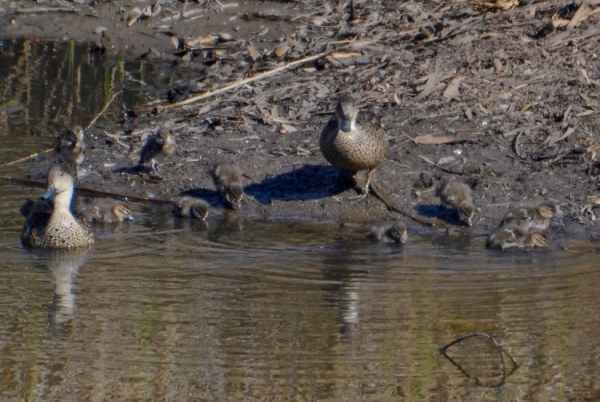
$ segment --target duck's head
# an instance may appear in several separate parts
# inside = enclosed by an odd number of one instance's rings
[[[63,163],[61,164],[54,165],[49,169],[47,179],[47,192],[40,198],[44,200],[58,199],[63,200],[63,199],[67,200],[67,204],[70,203],[74,185],[73,176],[69,165]]]
[[[559,210],[557,206],[554,202],[549,201],[545,201],[538,205],[537,210],[538,213],[543,217],[547,219],[551,219],[552,218],[559,213]]]
[[[472,203],[469,201],[462,201],[464,202],[460,203],[457,209],[458,211],[459,218],[463,221],[470,227],[472,226],[473,222],[474,211],[474,207]]]
[[[230,191],[226,194],[227,201],[231,204],[232,208],[237,209],[241,207],[241,203],[244,195],[243,190],[241,184],[237,183],[232,183],[230,186]]]
[[[119,222],[127,220],[133,220],[133,218],[131,214],[131,210],[126,206],[121,204],[117,204],[113,206],[111,210],[114,215]]]
[[[402,222],[397,222],[389,229],[388,233],[397,243],[401,243],[404,244],[407,240],[407,230],[405,224]]]
[[[358,113],[358,109],[353,98],[347,95],[343,95],[339,100],[335,112],[338,122],[340,129],[345,132],[351,132],[355,127],[355,123]]]
[[[196,218],[198,219],[202,219],[203,220],[207,218],[209,209],[208,204],[202,201],[199,201],[194,203],[191,207],[191,215]]]
[[[84,131],[82,127],[80,126],[75,126],[72,131],[79,141],[80,140],[82,139],[84,135]]]

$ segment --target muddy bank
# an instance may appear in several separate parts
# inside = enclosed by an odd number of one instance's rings
[[[128,194],[168,198],[187,191],[203,197],[213,205],[212,213],[223,213],[208,172],[215,162],[235,162],[244,169],[246,198],[241,214],[270,218],[306,218],[362,226],[398,217],[373,197],[356,205],[345,200],[357,192],[340,188],[337,170],[326,163],[319,150],[318,139],[340,93],[351,93],[360,98],[362,107],[380,115],[390,143],[386,158],[373,175],[380,189],[395,204],[418,217],[433,218],[441,215],[432,187],[442,179],[461,178],[473,185],[476,205],[475,233],[489,233],[509,207],[550,199],[559,203],[564,215],[551,226],[553,237],[595,239],[599,201],[598,130],[599,14],[553,1],[541,1],[504,11],[483,10],[477,3],[461,2],[450,5],[403,3],[381,1],[357,2],[353,20],[349,4],[305,2],[185,3],[166,1],[127,7],[111,3],[73,4],[75,12],[20,13],[18,8],[42,7],[35,4],[5,4],[0,20],[5,37],[89,40],[91,49],[105,53],[108,60],[144,58],[179,77],[170,87],[152,87],[156,103],[132,106],[136,111],[116,119],[103,115],[102,128],[89,127],[87,159],[80,185]],[[145,136],[166,125],[175,133],[179,147],[162,167],[165,180],[155,183],[127,168],[136,165]],[[334,51],[327,56],[184,106],[163,108],[202,93],[215,90],[312,55]],[[34,177],[46,167],[32,162],[26,166]],[[123,111],[123,101],[117,96],[112,107]],[[409,223],[409,230],[422,230],[418,223]],[[57,7],[57,3],[46,2],[43,7]],[[356,178],[363,185],[364,173]]]

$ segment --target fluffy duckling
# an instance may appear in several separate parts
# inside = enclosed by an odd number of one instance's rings
[[[90,247],[95,242],[93,233],[87,224],[76,219],[69,210],[73,193],[73,176],[68,166],[64,164],[51,166],[47,176],[48,191],[43,195],[41,200],[28,207],[24,205],[21,209],[22,212],[29,212],[20,236],[23,247],[32,248],[70,249],[82,247]]]
[[[515,224],[511,224],[500,228],[493,232],[488,238],[486,242],[486,247],[493,249],[523,248],[532,249],[538,247],[544,247],[548,245],[549,240],[546,234],[537,231],[529,232],[521,226]]]
[[[321,133],[319,143],[321,152],[327,161],[337,168],[356,172],[367,170],[367,182],[362,195],[353,198],[352,201],[359,201],[365,198],[369,192],[372,173],[384,158],[388,148],[387,139],[378,118],[373,113],[360,113],[353,98],[349,96],[341,96],[335,109],[335,113]]]
[[[188,218],[190,217],[204,220],[208,216],[209,205],[204,201],[200,199],[192,197],[187,196],[183,197],[179,197],[173,201],[173,209],[172,211],[175,216]]]
[[[85,209],[80,213],[85,221],[97,223],[108,223],[121,222],[133,219],[130,208],[122,203],[116,203],[106,204],[94,203]]]
[[[472,192],[470,187],[464,183],[457,181],[441,182],[436,189],[436,195],[440,198],[442,206],[449,209],[454,209],[457,211],[459,219],[471,227],[473,222],[474,208],[472,197]]]
[[[544,201],[537,206],[532,208],[524,207],[511,210],[503,217],[498,227],[503,227],[508,225],[515,224],[519,225],[526,230],[535,230],[542,231],[547,229],[551,219],[560,211],[554,202],[548,201]]]
[[[158,163],[162,161],[174,152],[176,145],[175,139],[166,128],[161,128],[157,133],[148,137],[141,151],[140,159],[138,164],[138,168],[145,164],[150,163],[153,172],[158,174]]]
[[[242,177],[242,169],[236,165],[223,163],[215,165],[212,170],[211,173],[217,191],[226,207],[233,209],[237,209],[241,207],[241,202],[243,198]]]
[[[367,237],[372,240],[376,241],[385,242],[394,242],[404,244],[407,240],[407,230],[405,224],[402,222],[395,222],[391,227],[377,226],[373,227]]]
[[[60,161],[74,163],[77,168],[85,161],[85,154],[84,133],[82,127],[76,125],[73,130],[69,129],[63,131],[55,138],[54,145],[54,152]]]

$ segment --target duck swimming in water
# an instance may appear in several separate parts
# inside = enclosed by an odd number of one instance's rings
[[[37,203],[26,203],[21,209],[22,213],[29,212],[20,236],[23,247],[34,248],[69,249],[92,246],[94,242],[94,235],[87,223],[80,221],[73,216],[70,209],[74,186],[73,177],[69,167],[65,163],[52,166],[49,170],[47,178],[48,190]]]
[[[514,224],[510,224],[497,229],[489,236],[486,242],[486,247],[493,249],[501,249],[503,250],[511,248],[530,249],[544,247],[548,246],[549,240],[545,233],[537,231],[529,232],[521,226]]]

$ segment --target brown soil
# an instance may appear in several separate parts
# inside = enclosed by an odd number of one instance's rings
[[[215,1],[202,4],[165,0],[153,8],[156,14],[137,21],[138,12],[152,13],[152,3],[98,2],[92,5],[68,3],[76,12],[19,13],[19,8],[64,7],[63,2],[3,3],[0,24],[5,38],[23,37],[58,40],[77,38],[125,59],[145,58],[164,68],[176,69],[182,78],[168,94],[169,101],[176,102],[325,51],[336,51],[327,57],[278,73],[195,103],[152,112],[153,105],[139,107],[136,115],[115,126],[109,137],[91,127],[87,132],[101,138],[90,145],[80,185],[121,193],[166,198],[188,191],[211,201],[216,214],[221,207],[208,173],[214,162],[235,162],[243,168],[246,178],[243,214],[276,218],[309,218],[361,225],[398,217],[374,197],[353,205],[346,198],[357,193],[351,189],[344,191],[336,169],[328,165],[319,152],[318,137],[331,114],[338,93],[352,93],[360,99],[362,107],[378,113],[389,137],[389,153],[373,175],[379,188],[393,204],[420,218],[442,217],[432,186],[443,179],[460,178],[473,186],[476,206],[475,233],[489,233],[509,207],[549,199],[558,202],[564,214],[550,227],[554,236],[593,239],[598,229],[597,216],[600,199],[600,140],[598,132],[600,51],[599,7],[554,1],[534,1],[506,11],[490,8],[481,2],[439,2],[355,1],[356,19],[352,22],[349,2],[295,1],[267,2]],[[165,180],[155,183],[134,170],[145,135],[167,125],[176,133],[178,149],[161,167]],[[185,9],[187,18],[170,18]],[[167,94],[161,93],[162,106],[167,104]],[[411,222],[409,231],[422,226]],[[364,172],[356,180],[363,184]]]

